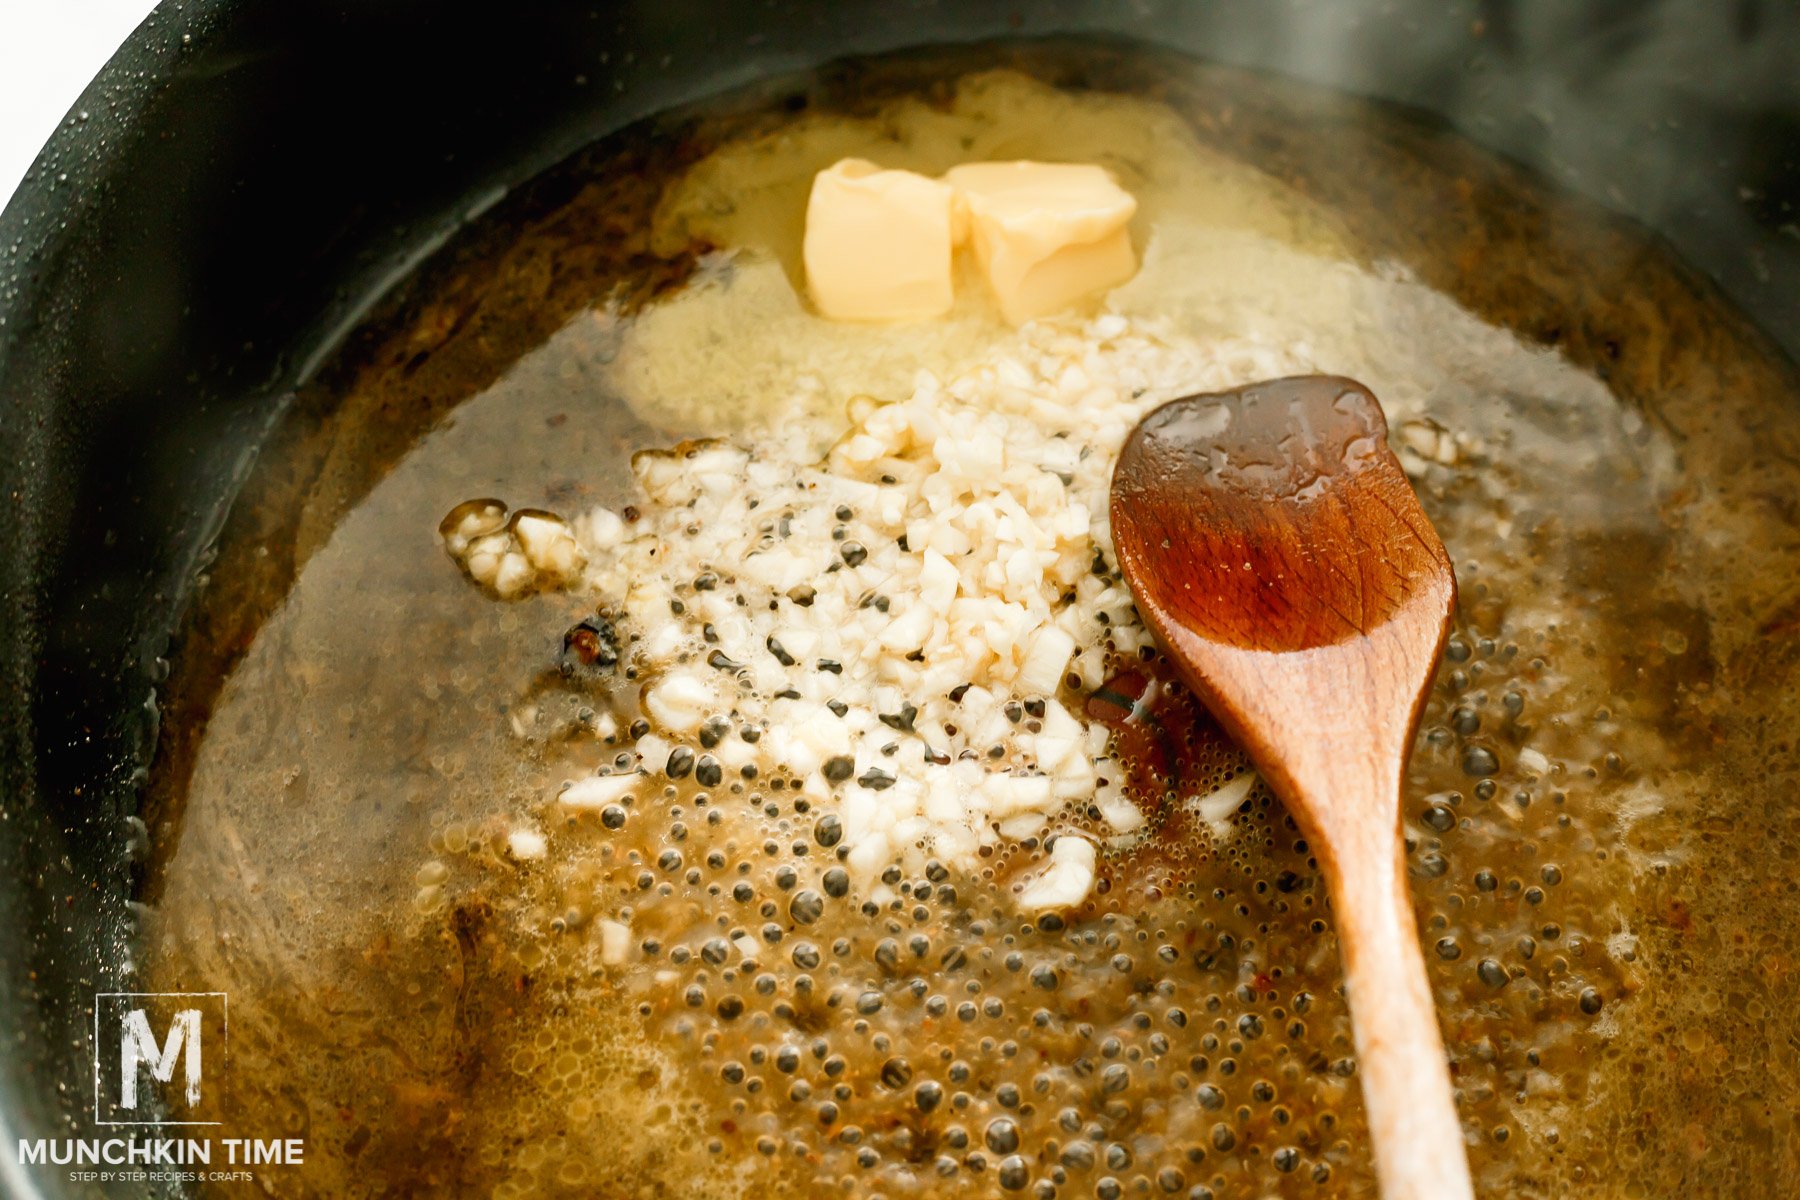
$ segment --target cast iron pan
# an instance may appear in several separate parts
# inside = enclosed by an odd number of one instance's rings
[[[192,0],[159,8],[88,89],[0,219],[0,864],[0,1189],[19,1196],[73,1194],[61,1171],[18,1167],[17,1138],[91,1135],[92,993],[126,987],[133,812],[157,732],[154,699],[169,638],[259,442],[334,339],[475,208],[604,133],[669,106],[843,56],[929,43],[1069,33],[1139,40],[1415,106],[1659,233],[1793,354],[1800,353],[1800,5],[1750,0],[1543,0],[1350,0],[1336,4],[1162,0],[746,3],[712,0],[483,4],[433,0]]]

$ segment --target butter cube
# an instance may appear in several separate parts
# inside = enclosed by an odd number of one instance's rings
[[[845,159],[815,176],[806,214],[803,257],[808,288],[818,312],[831,319],[875,322],[913,320],[942,316],[952,308],[953,190],[948,184],[909,171],[883,169],[865,160]]]
[[[1087,164],[1056,164],[1016,161],[968,164],[950,169],[944,177],[956,190],[966,214],[974,251],[1004,318],[1016,324],[1054,311],[1130,279],[1137,266],[1127,227],[1137,203],[1103,167]]]

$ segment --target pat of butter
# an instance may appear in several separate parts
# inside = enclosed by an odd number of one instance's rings
[[[864,321],[899,321],[938,317],[949,311],[953,303],[952,260],[955,238],[953,192],[948,184],[908,171],[882,169],[862,159],[845,159],[815,176],[807,209],[803,256],[808,289],[819,312],[830,319]]]
[[[966,211],[975,254],[1004,317],[1015,324],[1061,309],[1084,297],[1124,282],[1137,270],[1127,226],[1136,208],[1136,199],[1118,185],[1107,170],[1095,165],[1017,161],[969,164],[952,168],[944,178],[955,188]]]

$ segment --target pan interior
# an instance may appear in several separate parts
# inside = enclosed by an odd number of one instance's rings
[[[1044,853],[1028,842],[941,878],[906,878],[901,908],[838,903],[797,929],[784,869],[807,881],[832,861],[793,792],[739,779],[700,802],[692,780],[618,829],[547,823],[549,797],[630,747],[585,734],[600,696],[556,671],[563,635],[598,599],[557,593],[499,605],[465,585],[433,535],[451,505],[482,494],[566,513],[635,503],[629,455],[686,436],[830,440],[851,397],[904,398],[921,367],[948,378],[1016,336],[975,311],[897,333],[826,326],[796,302],[798,216],[811,172],[848,153],[935,171],[966,157],[1086,158],[1107,163],[1139,197],[1144,271],[1111,305],[1206,347],[1236,340],[1360,379],[1381,397],[1457,569],[1463,601],[1414,756],[1403,815],[1415,898],[1479,1189],[1505,1195],[1745,1195],[1792,1176],[1791,1045],[1795,827],[1782,802],[1794,782],[1800,437],[1793,368],[1656,243],[1409,114],[1169,55],[1049,44],[858,62],[625,131],[496,208],[353,338],[296,409],[239,506],[178,661],[153,805],[144,969],[157,990],[231,993],[233,1071],[214,1103],[235,1122],[309,1138],[308,1169],[268,1178],[276,1193],[653,1194],[660,1185],[725,1196],[779,1185],[890,1195],[1012,1191],[1011,1155],[1042,1194],[1373,1195],[1330,914],[1305,842],[1260,785],[1213,826],[1170,810],[1153,836],[1106,858],[1103,893],[1064,922],[1019,917],[1005,885]],[[1227,778],[1241,760],[1186,699],[1172,694],[1158,718],[1185,733],[1171,753],[1190,779]],[[627,909],[650,952],[624,973],[597,963],[598,925]],[[506,831],[525,818],[547,826],[550,857],[523,869],[503,852]],[[754,970],[714,962],[711,942],[758,940]]]

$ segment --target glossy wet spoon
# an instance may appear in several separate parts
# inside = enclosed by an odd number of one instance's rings
[[[1387,442],[1385,417],[1371,392],[1349,379],[1312,375],[1173,401],[1148,414],[1124,443],[1111,488],[1111,524],[1118,559],[1141,613],[1190,687],[1245,749],[1308,838],[1329,885],[1346,975],[1360,1071],[1381,1191],[1386,1200],[1456,1200],[1472,1196],[1464,1146],[1405,879],[1398,811],[1404,768],[1456,598],[1453,568]]]

